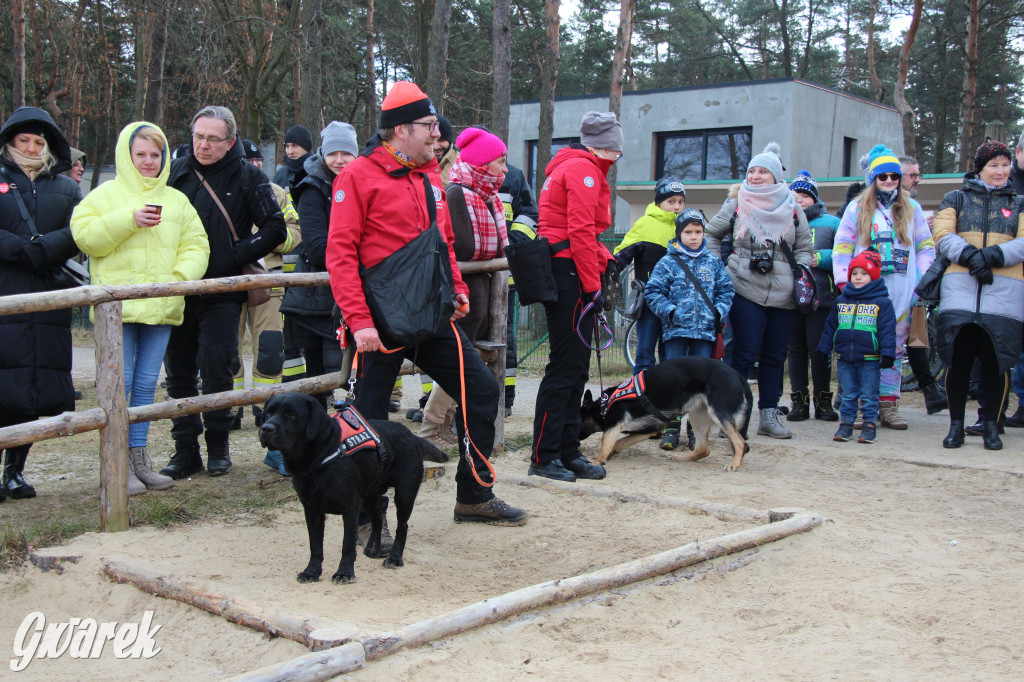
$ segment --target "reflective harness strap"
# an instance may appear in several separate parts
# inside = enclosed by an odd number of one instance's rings
[[[606,416],[608,410],[613,403],[625,399],[635,399],[648,413],[662,422],[667,423],[672,421],[654,405],[646,395],[645,390],[645,374],[647,370],[643,370],[636,375],[620,383],[610,395],[602,395],[601,404],[601,410],[602,416]]]

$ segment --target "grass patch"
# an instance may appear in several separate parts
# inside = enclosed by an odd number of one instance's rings
[[[31,549],[35,547],[58,545],[82,533],[99,530],[98,519],[90,521],[80,517],[70,518],[50,519],[40,523],[27,526],[8,522],[0,526],[0,571],[7,571],[21,564]]]
[[[512,434],[505,432],[505,452],[514,452],[522,449],[526,449],[532,447],[532,433],[520,433]]]

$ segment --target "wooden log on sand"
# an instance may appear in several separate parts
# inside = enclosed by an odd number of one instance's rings
[[[363,644],[367,660],[377,660],[406,647],[417,646],[502,620],[526,611],[596,593],[670,572],[680,568],[774,541],[793,534],[808,531],[821,524],[821,518],[817,513],[807,512],[782,521],[749,529],[704,542],[696,542],[658,554],[583,575],[546,582],[476,603],[442,616],[422,621],[391,632],[359,636],[355,639]]]
[[[129,567],[121,562],[103,559],[103,572],[115,582],[131,584],[148,593],[182,602],[222,617],[229,621],[275,636],[287,638],[311,648],[324,649],[338,646],[352,639],[357,630],[353,627],[344,626],[317,618],[274,612],[228,595],[214,593],[196,585],[177,579],[165,573]]]
[[[797,510],[778,511],[773,517],[773,511],[763,511],[734,505],[693,501],[671,496],[659,496],[642,493],[627,492],[579,482],[569,483],[533,476],[525,476],[506,473],[502,475],[503,482],[573,494],[607,498],[620,501],[637,502],[666,507],[683,509],[692,514],[708,515],[724,521],[735,521],[754,522],[764,524],[792,516]]]
[[[271,665],[231,678],[232,682],[283,682],[295,680],[312,681],[328,680],[336,676],[363,668],[365,663],[365,655],[363,647],[357,641],[334,648],[307,654],[294,659]]]

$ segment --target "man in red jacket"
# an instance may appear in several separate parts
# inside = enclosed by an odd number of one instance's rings
[[[615,261],[598,237],[611,225],[610,190],[606,176],[613,163],[622,155],[623,133],[614,113],[586,112],[581,123],[581,143],[560,149],[546,168],[546,179],[539,195],[539,233],[557,249],[566,242],[552,257],[552,268],[558,291],[557,301],[545,304],[550,346],[549,362],[539,389],[535,410],[533,451],[529,474],[570,482],[578,478],[600,479],[605,477],[605,468],[591,463],[579,452],[580,408],[584,388],[589,376],[589,364],[597,314],[603,311],[601,276]],[[587,304],[593,305],[582,315]]]
[[[413,82],[396,82],[382,103],[379,131],[368,143],[362,154],[335,177],[326,259],[333,292],[360,356],[354,406],[367,418],[387,419],[390,394],[404,357],[411,359],[452,396],[458,397],[463,383],[467,402],[457,410],[456,421],[461,455],[465,455],[465,430],[462,410],[466,411],[473,463],[461,456],[456,474],[457,494],[454,516],[456,522],[478,522],[516,527],[525,523],[529,514],[505,503],[493,495],[491,475],[477,452],[490,457],[494,438],[494,424],[498,408],[499,386],[467,338],[456,326],[448,325],[415,347],[397,348],[370,313],[359,268],[377,265],[432,226],[423,180],[425,176],[432,185],[437,224],[447,243],[458,307],[451,320],[463,318],[469,310],[468,290],[459,273],[453,249],[454,240],[433,145],[439,136],[437,113],[427,96]],[[460,335],[463,352],[460,360],[456,334]]]

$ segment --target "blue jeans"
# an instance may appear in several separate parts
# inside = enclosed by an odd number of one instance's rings
[[[662,319],[645,306],[636,323],[637,341],[636,354],[633,371],[634,375],[643,370],[648,369],[656,364],[655,351],[657,346],[659,360],[664,360],[666,356],[666,350],[661,338],[662,330]]]
[[[150,325],[135,323],[125,323],[123,327],[124,376],[126,395],[129,407],[149,405],[153,403],[160,370],[164,357],[171,331],[171,325]],[[147,445],[149,421],[129,424],[129,447],[143,447]]]
[[[758,409],[776,408],[782,391],[783,373],[788,344],[797,310],[764,307],[736,294],[730,313],[730,321],[733,328],[733,349],[730,365],[746,380],[760,353],[758,373]]]
[[[710,358],[713,348],[713,342],[704,340],[684,338],[665,339],[666,355],[667,358],[687,357],[701,357]]]
[[[858,409],[858,400],[864,423],[877,424],[879,398],[880,372],[879,362],[864,360],[849,362],[840,359],[837,364],[837,372],[842,391],[842,401],[840,411],[841,423],[852,424],[856,421]]]

